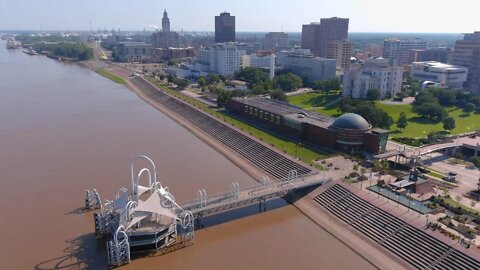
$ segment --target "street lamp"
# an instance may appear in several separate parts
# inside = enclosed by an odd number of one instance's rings
[[[407,212],[409,212],[410,206],[411,198],[407,192],[408,203]]]
[[[397,208],[399,205],[399,200],[400,196],[398,194],[396,195],[397,201]]]

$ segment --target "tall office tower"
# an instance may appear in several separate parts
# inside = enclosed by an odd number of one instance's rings
[[[427,45],[426,41],[419,39],[407,39],[403,40],[394,38],[392,39],[385,39],[384,44],[383,57],[389,59],[389,65],[396,65],[400,66],[412,63],[410,60],[410,55],[412,50],[421,50],[426,49]]]
[[[455,48],[452,58],[452,64],[462,66],[469,68],[469,70],[466,84],[466,88],[476,94],[480,94],[480,31],[477,31],[472,34],[465,34],[464,39],[456,41]]]
[[[346,41],[335,41],[327,43],[326,52],[326,58],[336,59],[336,64],[337,68],[347,68],[350,66],[352,50],[352,44]]]
[[[318,34],[320,27],[320,23],[316,22],[312,22],[312,23],[304,25],[302,25],[302,48],[305,49],[309,49],[314,55],[318,55],[317,50],[317,46]]]
[[[330,18],[322,18],[320,22],[320,29],[318,39],[318,51],[320,57],[326,57],[326,48],[328,43],[330,42],[346,40],[348,36],[349,19],[343,18],[334,17]]]
[[[170,32],[170,23],[167,12],[166,11],[165,9],[164,11],[162,21],[162,28],[163,32]]]
[[[343,18],[334,17],[330,18],[322,18],[319,23],[311,23],[307,25],[302,25],[302,48],[309,49],[311,50],[313,54],[322,57],[326,57],[326,48],[328,43],[330,42],[346,40],[348,37],[348,33],[349,19]]]
[[[215,43],[230,42],[235,42],[235,16],[231,16],[230,13],[224,12],[219,15],[220,16],[215,16]]]
[[[266,49],[274,50],[277,51],[284,50],[288,48],[288,34],[287,34],[283,32],[271,32],[266,34]]]

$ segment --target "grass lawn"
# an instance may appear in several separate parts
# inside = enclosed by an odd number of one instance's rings
[[[338,108],[335,104],[335,100],[340,99],[340,91],[330,91],[332,92],[328,95],[322,92],[320,93],[310,93],[304,94],[288,97],[288,102],[296,106],[300,107],[304,109],[313,111],[320,114],[332,116],[339,116]],[[329,104],[331,106],[325,106]]]
[[[433,177],[440,178],[438,179],[443,179],[444,175],[438,172],[431,169],[428,170],[431,172],[426,173],[429,175]]]
[[[165,86],[151,78],[147,78],[158,87],[184,101],[189,103],[213,116],[218,118],[239,128],[251,134],[255,137],[260,139],[266,143],[269,144],[293,157],[297,157],[305,163],[314,165],[318,169],[323,170],[322,166],[318,164],[314,164],[314,161],[318,159],[325,158],[327,154],[309,148],[297,146],[297,143],[277,136],[271,133],[256,128],[244,122],[238,120],[224,113],[211,108],[202,102],[186,96]]]
[[[473,215],[479,215],[479,212],[476,210],[466,206],[454,200],[453,198],[449,197],[442,197],[445,203],[454,208],[456,208],[460,207],[465,210],[465,211],[470,213]]]
[[[382,104],[377,101],[376,106],[389,114],[396,122],[401,112],[405,112],[409,121],[407,127],[403,130],[398,129],[394,123],[389,130],[393,132],[389,135],[393,138],[396,137],[424,137],[433,131],[443,131],[443,122],[433,123],[426,119],[419,117],[419,115],[411,111],[413,105],[402,105]],[[456,128],[450,131],[453,134],[460,134],[476,130],[480,130],[480,114],[470,113],[466,113],[461,109],[457,107],[448,107],[447,110],[449,116],[454,118],[456,122]]]
[[[115,82],[116,83],[124,85],[126,84],[126,81],[121,77],[115,75],[111,73],[105,69],[101,68],[97,69],[96,68],[95,72],[102,76],[107,78]]]
[[[426,137],[431,131],[443,131],[443,122],[434,123],[427,119],[422,118],[417,114],[412,111],[412,104],[399,105],[391,104],[383,104],[380,102],[375,102],[376,107],[381,109],[388,113],[396,122],[401,112],[405,113],[409,121],[407,127],[403,130],[398,129],[394,123],[390,129],[390,138],[403,137],[408,137],[417,138]],[[339,92],[327,96],[323,93],[310,93],[289,97],[288,100],[291,104],[322,114],[336,117],[340,115],[338,111],[338,107],[334,104],[326,108],[325,105],[333,101],[339,97]],[[454,118],[456,122],[456,128],[450,131],[453,134],[459,134],[473,131],[480,130],[480,114],[470,113],[466,113],[461,109],[457,107],[448,107],[447,110],[449,116]]]

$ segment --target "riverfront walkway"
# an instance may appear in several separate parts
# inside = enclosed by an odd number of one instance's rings
[[[129,80],[146,94],[160,104],[219,141],[270,175],[278,179],[286,179],[292,171],[296,171],[299,179],[314,173],[314,170],[299,163],[279,153],[268,146],[259,142],[196,108],[157,88],[149,82],[140,77],[135,77]]]
[[[373,204],[367,201],[357,194],[340,184],[336,184],[313,199],[330,213],[357,230],[378,245],[388,250],[392,253],[401,258],[417,269],[467,269],[476,270],[480,269],[480,262],[470,256],[459,250],[460,246],[456,242],[448,244],[440,240],[410,223],[404,221]]]
[[[234,188],[229,192],[207,198],[205,197],[187,202],[181,203],[182,209],[190,211],[196,219],[209,215],[252,204],[257,202],[261,203],[271,199],[281,197],[286,195],[291,191],[304,189],[310,187],[321,185],[329,180],[317,174],[301,178],[294,178],[293,175],[291,179],[277,182],[266,183],[262,185],[258,185],[241,189],[236,189]]]

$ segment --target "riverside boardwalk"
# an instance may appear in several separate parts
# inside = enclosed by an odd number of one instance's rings
[[[449,239],[437,232],[434,232],[427,228],[427,220],[414,211],[410,211],[394,202],[385,202],[385,198],[370,194],[362,190],[356,189],[343,183],[339,182],[330,184],[330,186],[313,199],[323,210],[341,220],[344,225],[353,229],[365,237],[367,241],[372,241],[375,246],[386,249],[392,254],[402,259],[416,269],[469,269],[476,270],[480,269],[479,253],[466,249],[457,242]]]
[[[208,198],[205,190],[199,190],[198,194],[199,194],[198,198],[192,201],[186,202],[180,204],[183,209],[191,212],[196,220],[198,220],[200,226],[203,217],[225,211],[235,208],[249,205],[258,202],[261,210],[265,210],[265,202],[270,199],[282,197],[293,191],[321,185],[329,181],[318,174],[305,177],[299,179],[296,173],[293,171],[288,178],[281,181],[268,183],[240,189],[237,183],[232,183],[232,187],[231,191],[223,194],[213,196]]]

